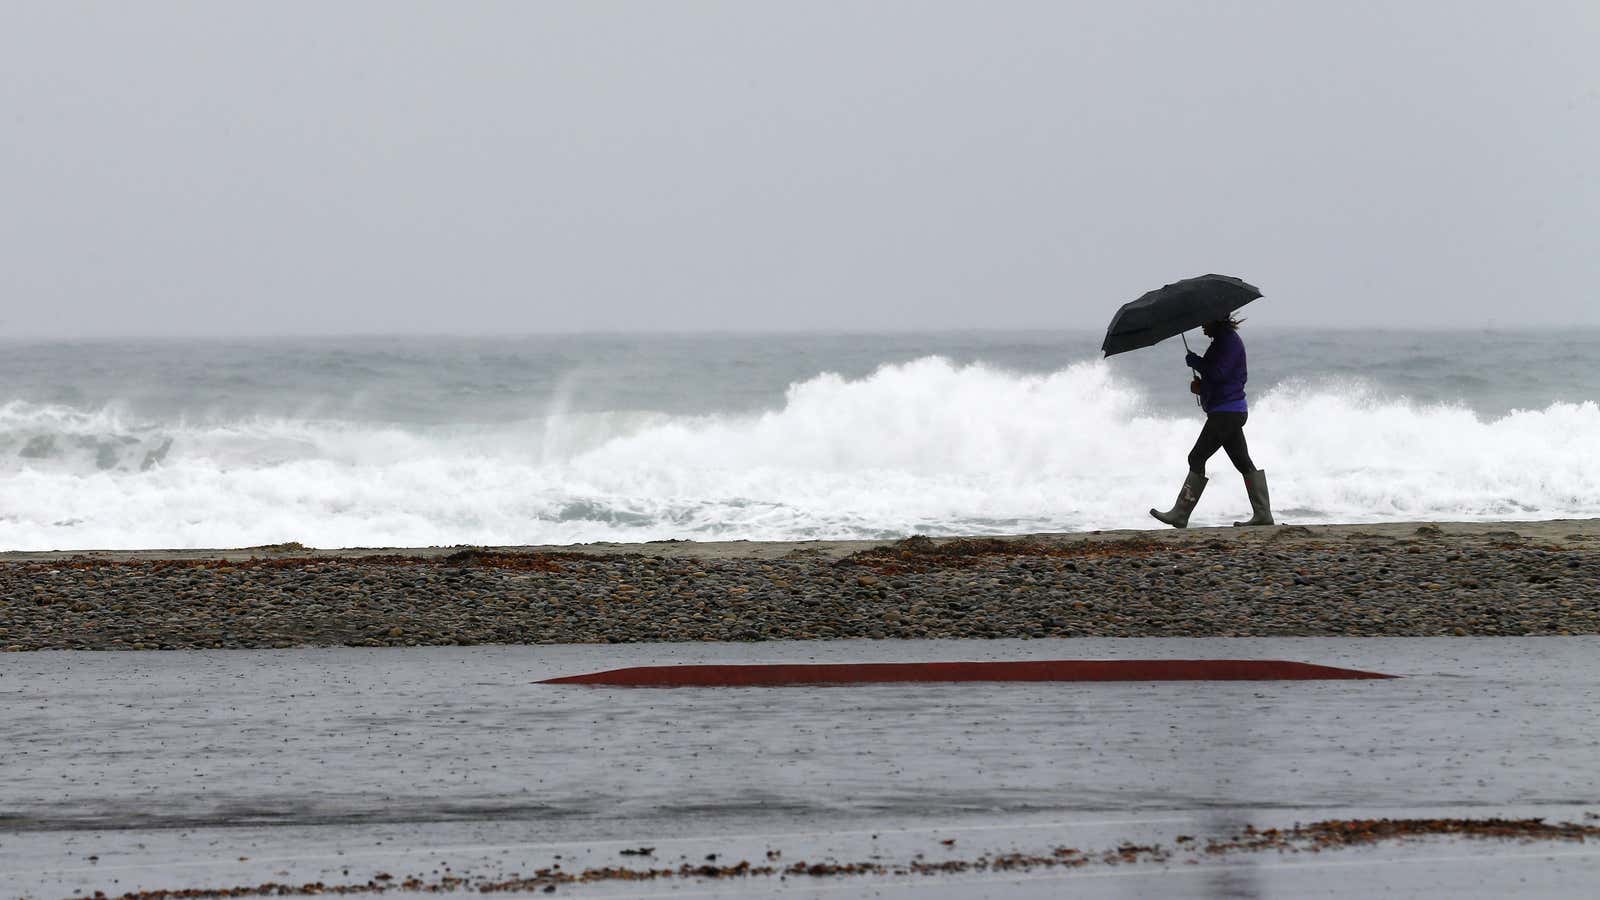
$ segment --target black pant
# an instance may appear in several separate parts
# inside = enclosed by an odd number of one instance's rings
[[[1188,463],[1192,472],[1203,475],[1206,463],[1219,447],[1225,449],[1230,460],[1242,474],[1250,474],[1255,468],[1249,454],[1243,427],[1247,419],[1247,413],[1217,412],[1208,414],[1206,422],[1188,458]]]

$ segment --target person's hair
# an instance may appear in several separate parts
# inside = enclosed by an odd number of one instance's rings
[[[1236,332],[1245,319],[1237,317],[1230,313],[1225,318],[1213,321],[1211,324],[1221,326]]]

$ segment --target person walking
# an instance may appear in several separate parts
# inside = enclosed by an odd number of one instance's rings
[[[1199,374],[1191,383],[1191,391],[1197,394],[1207,419],[1188,458],[1189,472],[1172,509],[1164,512],[1151,508],[1149,514],[1169,526],[1184,528],[1208,482],[1205,472],[1206,463],[1221,447],[1243,477],[1253,516],[1245,522],[1234,522],[1235,526],[1274,525],[1265,472],[1255,468],[1250,456],[1243,428],[1248,417],[1245,384],[1247,380],[1246,351],[1237,331],[1240,321],[1230,314],[1226,318],[1212,321],[1202,326],[1204,334],[1213,340],[1203,356],[1188,351],[1185,362]]]

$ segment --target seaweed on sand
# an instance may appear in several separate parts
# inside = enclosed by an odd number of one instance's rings
[[[916,535],[894,543],[861,551],[839,560],[838,565],[867,567],[884,574],[937,569],[978,567],[997,560],[1021,557],[1079,559],[1131,556],[1165,552],[1185,553],[1196,550],[1193,546],[1162,541],[1140,536],[1111,540],[1051,540],[1034,537],[1003,538],[995,537],[961,538],[938,540],[922,535]]]

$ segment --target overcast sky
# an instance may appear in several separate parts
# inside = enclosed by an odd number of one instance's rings
[[[1265,290],[1251,320],[1271,325],[1600,324],[1600,2],[1565,2],[937,2],[433,2],[3,2],[0,28],[0,335],[459,333],[672,329],[1103,328],[1116,305],[1166,281],[1211,271],[1241,275]]]

